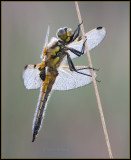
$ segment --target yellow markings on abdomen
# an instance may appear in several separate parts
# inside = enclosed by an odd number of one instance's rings
[[[42,89],[39,101],[37,108],[37,110],[35,116],[33,127],[33,137],[32,141],[33,143],[36,138],[42,123],[42,121],[44,117],[44,113],[46,109],[46,105],[48,98],[50,92],[57,76],[58,75],[58,71],[56,70],[49,69],[48,71],[47,69],[46,76],[46,77],[42,87]]]
[[[44,108],[46,101],[46,99],[44,104],[44,100],[45,98],[46,92],[42,92],[41,99],[40,97],[39,107],[37,113],[36,125],[39,124],[39,120],[40,120],[42,115],[43,115]],[[43,106],[43,110],[42,108]]]
[[[42,87],[42,93],[39,104],[39,111],[38,111],[36,123],[38,123],[38,120],[42,110],[42,106],[43,108],[46,102],[45,98],[46,92],[48,95],[47,91],[50,79],[50,76],[48,72],[47,71],[46,78]]]

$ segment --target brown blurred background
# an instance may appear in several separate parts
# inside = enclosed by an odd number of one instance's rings
[[[77,16],[74,2],[2,2],[2,158],[109,158],[105,140],[94,91],[93,84],[70,91],[54,91],[49,101],[42,129],[39,133],[37,140],[33,143],[31,142],[32,138],[32,122],[39,94],[39,90],[26,90],[23,84],[22,77],[22,73],[23,67],[27,64],[35,64],[41,62],[40,56],[46,33],[48,24],[50,24],[51,29],[49,38],[56,35],[57,29],[64,26],[70,27],[74,30],[77,26],[79,22]],[[79,5],[86,32],[98,26],[103,26],[107,29],[107,34],[104,40],[101,44],[91,51],[91,57],[94,68],[100,68],[100,70],[97,74],[101,83],[98,83],[98,87],[110,141],[114,158],[129,158],[129,2],[80,2]],[[84,56],[72,61],[77,65],[87,65],[88,63],[85,54]]]

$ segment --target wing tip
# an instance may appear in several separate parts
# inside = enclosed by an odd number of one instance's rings
[[[29,65],[25,65],[24,68],[24,70],[26,70],[28,66]]]
[[[95,29],[100,30],[104,27],[100,26]]]
[[[100,26],[95,29],[97,30],[101,30],[105,31],[106,34],[106,31],[105,27]]]

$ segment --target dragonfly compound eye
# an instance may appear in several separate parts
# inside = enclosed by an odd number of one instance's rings
[[[67,38],[67,28],[63,27],[65,28],[62,28],[58,29],[57,34],[58,38],[62,40],[63,41],[65,41]]]
[[[67,42],[71,39],[70,38],[73,34],[72,30],[70,29],[72,28],[65,27],[63,28],[58,29],[57,34],[58,38],[59,38],[63,41]]]

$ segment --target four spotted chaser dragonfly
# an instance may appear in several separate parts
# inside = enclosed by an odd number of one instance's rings
[[[32,128],[33,132],[32,142],[34,142],[37,137],[39,131],[42,123],[47,105],[47,101],[48,101],[51,94],[52,90],[70,90],[76,88],[81,87],[88,84],[92,82],[92,78],[91,76],[90,69],[94,69],[87,66],[74,66],[72,59],[76,58],[85,54],[85,42],[86,44],[87,42],[89,51],[95,47],[102,41],[105,36],[106,32],[104,27],[98,27],[85,34],[86,41],[82,40],[82,36],[79,36],[80,31],[80,27],[80,23],[74,32],[70,29],[72,28],[65,27],[58,29],[57,34],[57,38],[53,37],[49,43],[48,42],[49,33],[50,27],[48,26],[45,42],[41,55],[42,61],[40,64],[28,65],[25,66],[22,77],[23,77],[24,84],[27,90],[28,89],[35,89],[40,88],[40,93],[38,102],[36,110],[34,117],[33,124]],[[65,65],[66,61],[68,64],[68,66]],[[94,72],[95,77],[96,77],[96,73]]]

